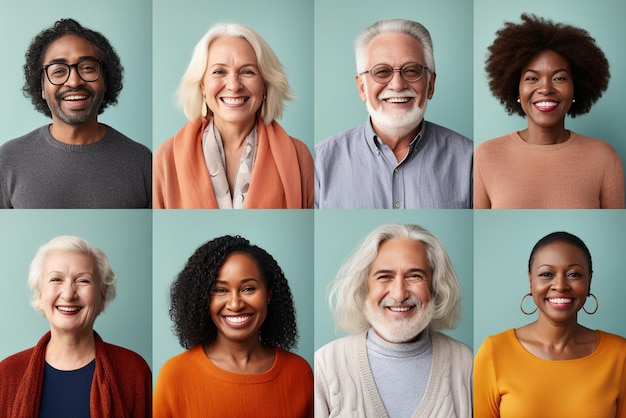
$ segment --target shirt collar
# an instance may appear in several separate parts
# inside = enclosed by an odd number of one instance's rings
[[[371,119],[369,116],[367,122],[365,125],[365,133],[366,141],[369,147],[373,153],[378,154],[380,151],[380,147],[387,146],[380,139],[375,132],[372,125]],[[422,142],[426,128],[427,123],[424,118],[421,123],[420,128],[417,134],[410,143],[409,153],[407,154],[407,158],[412,157],[418,150],[417,146]]]

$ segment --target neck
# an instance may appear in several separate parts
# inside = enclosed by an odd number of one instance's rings
[[[564,128],[564,122],[559,126],[548,128],[544,128],[529,124],[528,128],[518,133],[526,143],[541,145],[553,145],[567,141],[570,137],[570,131]]]
[[[231,372],[245,374],[260,373],[266,371],[270,368],[274,361],[275,349],[263,346],[258,338],[247,341],[230,341],[218,335],[216,341],[204,348],[205,353],[214,364],[223,369]]]
[[[84,335],[80,335],[65,333],[60,333],[52,330],[51,338],[47,345],[45,357],[46,361],[53,367],[59,370],[75,370],[87,364],[95,358],[95,338],[92,331]]]
[[[420,131],[422,122],[416,127],[408,131],[406,129],[398,130],[392,130],[376,126],[372,120],[372,126],[376,134],[384,144],[388,146],[393,152],[398,162],[402,161],[407,155],[410,148],[410,143]]]
[[[240,149],[249,134],[255,126],[255,118],[242,124],[240,123],[229,123],[218,119],[214,119],[214,125],[220,134],[225,151]]]
[[[53,137],[60,142],[71,145],[84,145],[96,142],[106,135],[107,128],[96,121],[98,120],[94,118],[80,125],[69,125],[53,119],[53,122],[50,126],[50,132]]]

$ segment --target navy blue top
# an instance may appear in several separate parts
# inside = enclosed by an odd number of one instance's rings
[[[90,393],[93,377],[95,370],[95,359],[80,369],[69,371],[57,370],[45,362],[44,378],[40,413],[38,418],[90,418]]]

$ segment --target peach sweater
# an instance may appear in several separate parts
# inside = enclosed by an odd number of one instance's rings
[[[281,209],[313,208],[314,197],[314,168],[312,156],[306,145],[299,140],[289,137],[277,121],[265,126],[260,118],[257,123],[258,148],[247,199],[246,208]],[[153,208],[209,209],[218,208],[202,149],[202,135],[209,120],[198,119],[188,123],[173,137],[161,144],[154,155],[153,174]]]
[[[485,208],[507,208],[530,209],[552,208],[569,209],[624,208],[624,174],[620,157],[608,143],[571,132],[570,139],[563,143],[552,145],[536,145],[525,142],[515,131],[505,136],[484,142],[477,147],[474,156],[474,207],[478,209]]]
[[[310,367],[304,359],[294,354],[277,348],[273,366],[268,371],[258,374],[236,374],[220,369],[208,359],[201,345],[191,349],[168,360],[160,370],[153,397],[153,418],[213,417],[244,418],[252,417],[261,418],[311,418],[313,414],[313,375]]]

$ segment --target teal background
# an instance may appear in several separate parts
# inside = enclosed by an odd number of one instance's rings
[[[497,30],[504,26],[504,22],[521,22],[520,15],[525,12],[530,13],[559,22],[573,25],[587,30],[605,54],[609,62],[612,76],[607,90],[588,114],[566,119],[566,127],[580,134],[605,140],[614,147],[622,159],[622,163],[626,162],[626,130],[623,123],[624,96],[626,98],[626,56],[624,52],[624,40],[626,36],[626,26],[622,23],[626,12],[626,3],[622,0],[602,0],[592,3],[581,1],[554,0],[556,1],[534,0],[519,2],[496,0],[474,0],[474,142],[476,146],[487,140],[505,135],[516,130],[524,130],[527,126],[527,120],[519,116],[509,116],[496,98],[490,92],[484,67],[484,62],[487,55],[487,47],[493,42]]]
[[[151,365],[152,361],[152,336],[151,297],[152,293],[151,210],[96,210],[90,211],[2,210],[0,214],[0,229],[3,238],[0,242],[0,276],[2,283],[0,298],[3,319],[0,323],[0,359],[34,346],[49,328],[49,322],[30,306],[31,293],[27,283],[29,266],[39,247],[58,235],[74,235],[86,239],[90,244],[103,250],[107,256],[111,267],[118,277],[117,295],[95,322],[94,329],[100,334],[104,341],[130,349],[138,353]]]
[[[473,347],[473,251],[472,247],[473,233],[472,211],[462,210],[436,211],[397,211],[375,210],[360,211],[318,210],[315,214],[315,346],[316,350],[328,342],[347,334],[336,330],[327,300],[327,289],[342,263],[355,248],[359,246],[368,234],[376,228],[386,223],[411,223],[419,225],[433,233],[442,243],[450,258],[462,288],[461,319],[454,330],[447,330],[443,332],[465,343],[469,346]]]
[[[21,2],[3,0],[0,16],[2,63],[0,67],[0,118],[0,145],[9,140],[23,135],[42,125],[51,123],[51,119],[36,111],[28,98],[23,97],[22,88],[24,83],[23,68],[25,61],[24,55],[33,37],[46,28],[53,26],[54,22],[62,18],[73,18],[82,25],[103,34],[115,48],[125,69],[123,87],[118,99],[118,105],[108,107],[99,118],[100,122],[110,125],[130,138],[152,148],[152,115],[151,111],[152,95],[152,40],[151,36],[152,20],[151,0],[110,0],[106,2],[61,0],[50,1],[36,0]]]
[[[418,21],[428,29],[432,37],[437,77],[433,99],[429,103],[425,119],[452,129],[470,138],[473,136],[472,82],[472,45],[473,15],[472,2],[464,0],[442,0],[438,1],[412,0],[377,1],[367,0],[315,0],[315,64],[315,143],[319,142],[330,136],[365,122],[368,116],[365,104],[359,97],[355,79],[356,71],[354,40],[361,31],[378,20],[392,18],[403,18]]]
[[[520,300],[529,290],[527,271],[528,259],[535,243],[544,236],[554,231],[565,231],[576,235],[584,241],[592,254],[593,272],[591,290],[599,300],[599,310],[592,316],[580,311],[578,318],[579,323],[592,329],[598,329],[626,336],[626,324],[624,320],[624,305],[623,296],[626,292],[626,281],[624,277],[623,259],[626,246],[626,212],[622,210],[603,210],[547,211],[476,211],[474,215],[475,234],[474,239],[475,268],[474,275],[474,341],[476,350],[487,336],[532,322],[537,319],[537,314],[530,316],[523,315],[519,307]],[[526,310],[535,309],[530,297],[523,303]],[[591,297],[586,304],[587,310],[592,311],[595,305]]]
[[[291,86],[297,99],[287,102],[280,123],[288,134],[303,141],[312,149],[313,135],[313,0],[268,0],[264,1],[244,0],[234,2],[224,2],[193,0],[153,0],[153,41],[154,49],[153,72],[153,116],[154,150],[164,141],[175,134],[188,120],[175,103],[175,92],[190,60],[194,47],[213,24],[220,22],[237,22],[250,26],[266,40],[284,66]]]
[[[169,287],[188,259],[198,247],[214,238],[225,235],[241,235],[271,254],[283,270],[288,281],[292,292],[297,313],[297,322],[300,338],[295,352],[302,356],[312,365],[313,361],[313,271],[313,210],[288,211],[290,210],[224,211],[154,211],[153,267],[154,272],[153,311],[153,350],[154,362],[153,377],[155,381],[162,364],[169,358],[184,351],[175,335],[171,332],[171,322],[168,314],[169,308]]]

